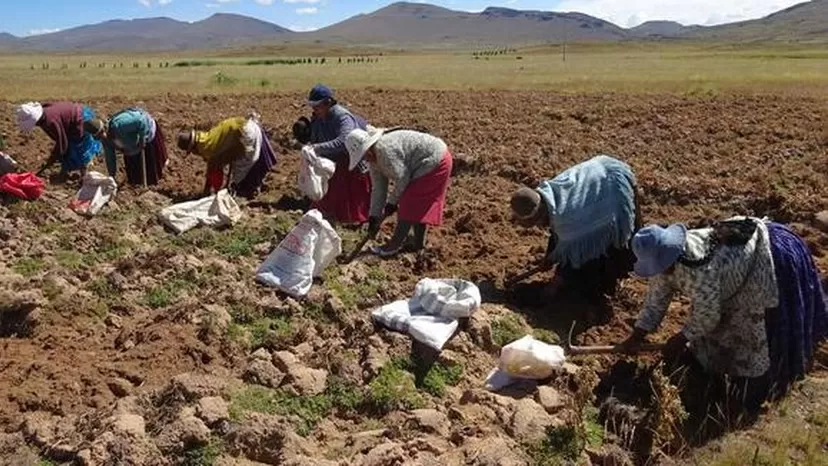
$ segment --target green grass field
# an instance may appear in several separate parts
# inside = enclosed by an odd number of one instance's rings
[[[726,92],[771,93],[797,93],[818,96],[828,95],[828,51],[818,46],[772,46],[734,47],[710,45],[631,43],[608,45],[572,45],[567,48],[566,63],[560,46],[533,47],[502,55],[474,57],[472,51],[407,53],[391,52],[371,56],[377,62],[347,63],[348,55],[326,55],[324,51],[310,51],[315,60],[325,57],[325,64],[250,64],[259,61],[298,58],[309,51],[284,49],[271,55],[259,52],[244,57],[234,53],[205,53],[186,55],[0,55],[0,80],[5,84],[0,98],[11,100],[111,96],[140,97],[164,92],[183,93],[240,93],[306,90],[312,83],[320,81],[342,89],[370,87],[421,89],[534,89],[573,93],[621,92],[626,93],[709,93]],[[176,62],[199,62],[204,66],[175,67]],[[50,69],[41,69],[46,62]]]

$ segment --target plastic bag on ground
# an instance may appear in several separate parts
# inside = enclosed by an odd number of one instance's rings
[[[310,290],[314,277],[320,276],[323,270],[342,252],[341,239],[328,221],[324,220],[321,213],[315,209],[306,213],[299,222],[269,255],[256,272],[256,280],[260,283],[277,288],[294,297],[305,296]]]
[[[335,163],[331,160],[317,156],[314,150],[311,146],[304,146],[301,152],[300,170],[298,176],[298,187],[303,194],[314,201],[321,200],[325,195],[328,189],[328,183],[335,171]]]
[[[469,281],[458,279],[434,279],[426,278],[417,283],[413,299],[429,314],[452,318],[468,318],[481,306],[481,295],[477,286]]]
[[[92,216],[96,215],[104,205],[110,201],[117,194],[117,184],[114,178],[93,171],[87,173],[83,179],[83,183],[74,200],[70,202],[70,208],[78,214]]]
[[[42,195],[45,189],[45,185],[43,181],[34,174],[29,171],[24,173],[8,173],[0,176],[0,192],[5,193],[24,200],[36,200]]]
[[[182,233],[200,225],[216,227],[234,224],[241,216],[241,211],[237,203],[227,191],[223,189],[214,195],[197,200],[176,204],[165,208],[159,212],[158,216],[161,222],[177,233]]]
[[[565,359],[564,349],[559,346],[546,344],[528,335],[511,343],[502,348],[499,359],[499,369],[511,376],[515,377],[535,379],[544,379],[551,376],[556,368],[563,366]]]
[[[372,315],[374,320],[390,329],[409,334],[418,341],[437,351],[441,351],[446,342],[453,336],[458,326],[457,320],[429,314],[412,300],[401,300],[383,306],[373,311]]]

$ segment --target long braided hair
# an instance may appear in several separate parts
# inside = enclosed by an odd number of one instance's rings
[[[690,268],[696,268],[701,267],[709,263],[715,255],[715,253],[721,246],[743,246],[752,238],[758,225],[755,220],[748,218],[736,220],[727,220],[714,223],[712,227],[713,229],[709,239],[709,246],[705,255],[698,259],[693,259],[688,257],[683,253],[678,260],[679,263]]]

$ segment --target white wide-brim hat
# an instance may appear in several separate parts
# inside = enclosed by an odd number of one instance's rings
[[[346,139],[345,143],[349,156],[349,170],[353,170],[364,157],[368,150],[382,137],[384,130],[375,128],[369,128],[369,130],[356,129],[349,133]]]
[[[31,132],[36,126],[43,114],[43,108],[41,104],[37,102],[28,102],[17,107],[16,112],[17,122],[20,130],[25,133]]]

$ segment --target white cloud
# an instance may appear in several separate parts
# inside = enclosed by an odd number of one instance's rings
[[[292,4],[302,3],[307,4],[314,4],[319,3],[323,0],[282,0],[285,2],[283,3]]]
[[[314,26],[309,26],[289,25],[291,26],[287,26],[287,28],[293,31],[298,32],[307,32],[314,31],[318,29],[318,27]]]
[[[652,20],[671,20],[687,25],[695,24],[710,25],[759,18],[801,2],[802,0],[634,0],[619,1],[615,0],[564,0],[555,7],[559,11],[580,12],[608,20],[620,26],[630,27]]]
[[[32,29],[28,31],[28,35],[31,36],[47,34],[53,33],[61,31],[61,29],[59,28],[41,28],[37,29]]]
[[[137,0],[140,4],[148,8],[152,7],[153,5],[153,0]],[[173,0],[154,0],[157,5],[160,6],[164,6],[169,4],[173,2]]]
[[[297,14],[302,15],[310,15],[315,14],[318,12],[318,8],[314,7],[310,7],[306,8],[299,8],[295,10]]]
[[[256,3],[260,5],[267,6],[272,5],[274,1],[275,0],[255,0]]]

